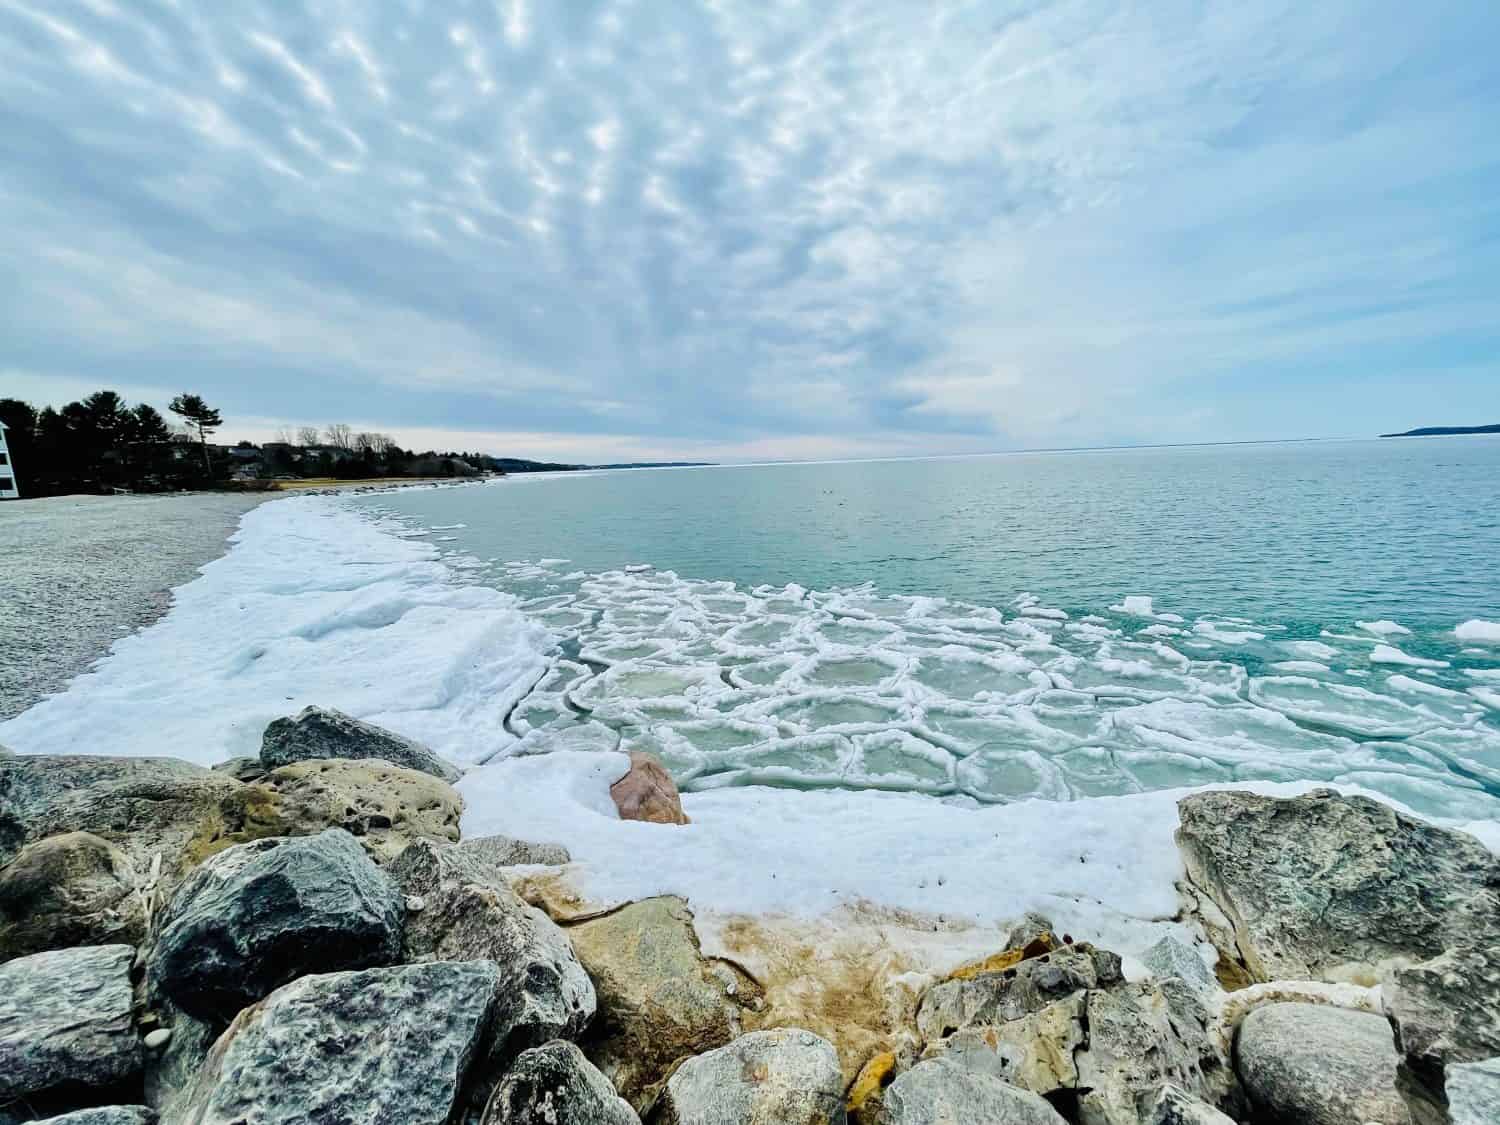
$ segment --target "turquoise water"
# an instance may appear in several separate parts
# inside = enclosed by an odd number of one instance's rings
[[[1500,781],[1500,646],[1455,637],[1460,622],[1500,618],[1500,438],[1451,438],[1024,454],[977,458],[620,472],[511,480],[481,487],[399,492],[359,502],[429,534],[469,577],[514,592],[557,636],[556,669],[512,719],[527,750],[644,744],[666,758],[686,788],[755,783],[906,788],[962,799],[1070,798],[1229,778],[1324,779],[1363,784],[1436,813],[1490,816]]]

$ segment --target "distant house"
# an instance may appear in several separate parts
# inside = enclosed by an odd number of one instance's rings
[[[19,498],[19,493],[16,476],[9,449],[6,440],[6,427],[0,422],[0,499],[14,499]]]

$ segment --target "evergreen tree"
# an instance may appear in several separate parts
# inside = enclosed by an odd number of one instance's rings
[[[175,397],[169,405],[170,410],[184,419],[186,424],[197,431],[203,455],[206,474],[212,478],[212,468],[207,447],[207,436],[222,425],[222,417],[219,411],[208,406],[199,395],[188,393],[184,393]]]

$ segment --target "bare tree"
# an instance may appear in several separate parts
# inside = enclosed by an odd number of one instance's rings
[[[280,444],[291,445],[295,444],[294,431],[290,426],[282,425],[275,430],[274,441]]]
[[[325,431],[327,440],[327,444],[339,450],[352,453],[355,449],[354,438],[352,429],[349,425],[342,423],[335,423],[327,426]]]
[[[371,450],[379,457],[386,457],[395,447],[395,443],[390,435],[382,433],[373,433],[368,435],[371,440]]]
[[[303,447],[313,447],[320,444],[320,432],[316,426],[300,426],[297,431],[297,439],[296,444]]]
[[[374,453],[374,443],[375,435],[370,432],[360,431],[353,436],[354,447],[361,456],[368,456]]]

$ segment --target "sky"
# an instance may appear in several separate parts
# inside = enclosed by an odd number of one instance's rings
[[[0,395],[59,404],[105,386],[161,407],[181,389],[202,393],[227,419],[220,438],[266,440],[282,425],[342,423],[392,433],[402,444],[571,460],[810,458],[960,453],[1021,448],[1373,434],[1420,425],[1500,423],[1500,8],[1489,0],[1170,1],[702,0],[305,0],[0,0]]]

